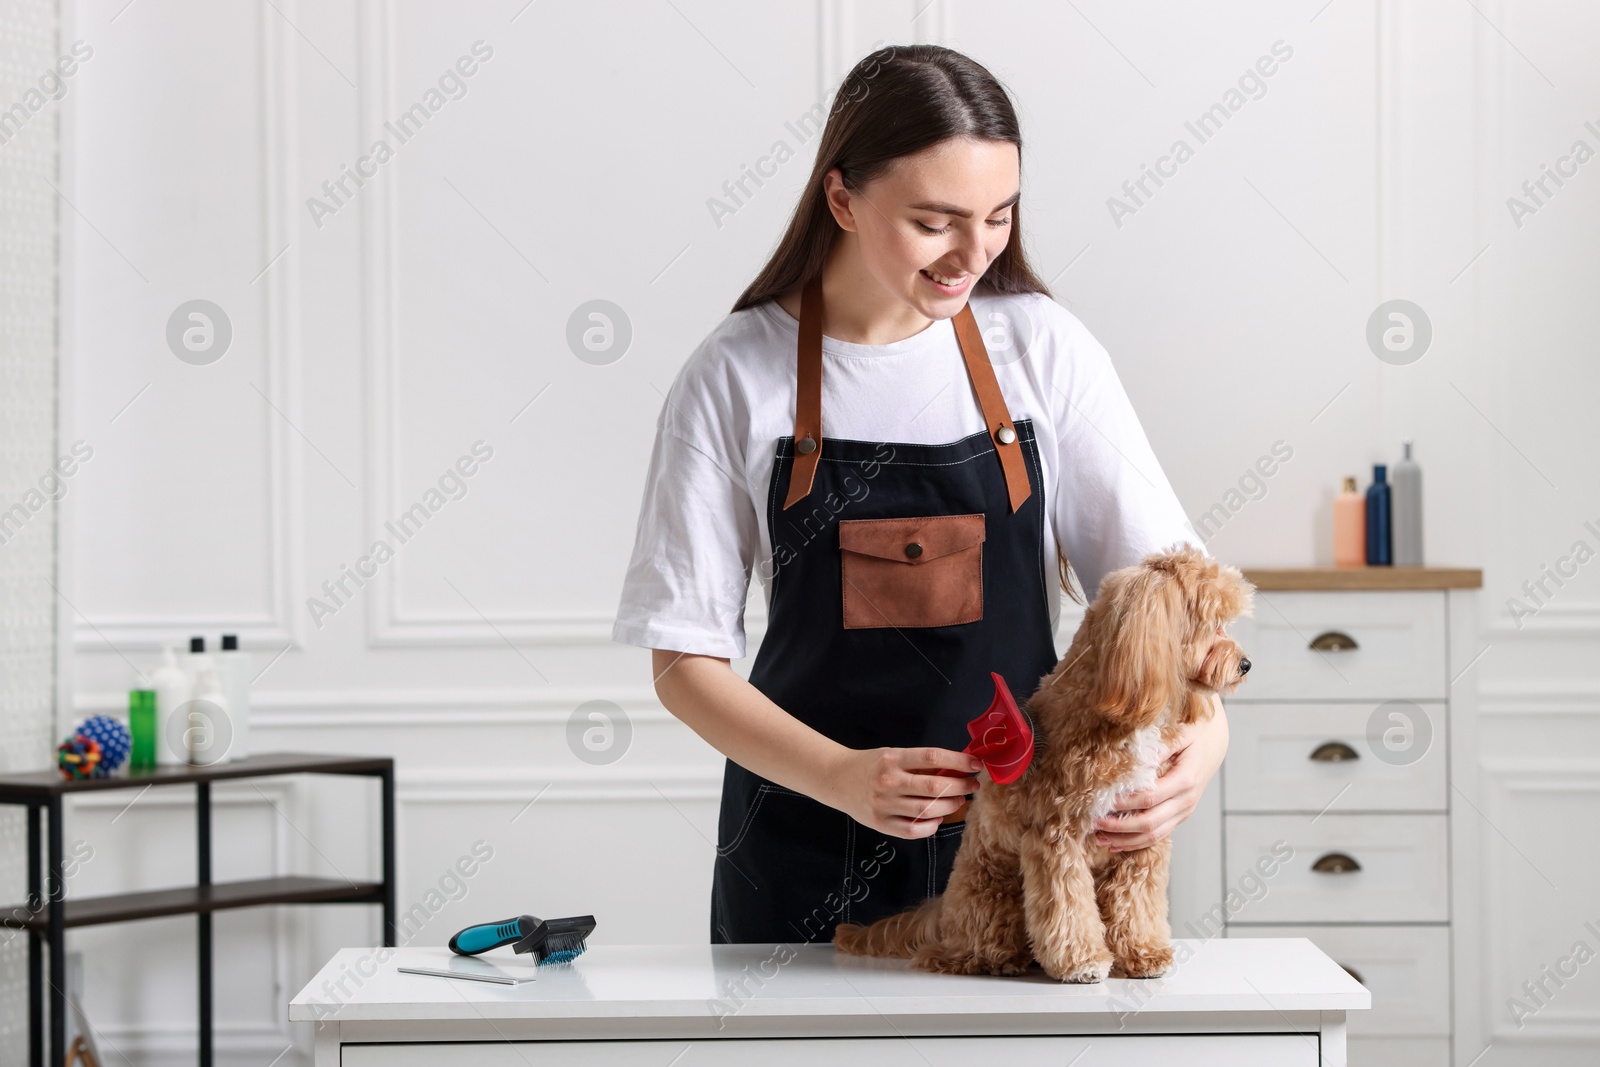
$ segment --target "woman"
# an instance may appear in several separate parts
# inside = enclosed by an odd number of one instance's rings
[[[943,890],[960,840],[965,796],[978,788],[965,724],[990,704],[995,670],[1024,698],[1058,659],[1053,634],[1067,554],[1086,591],[1106,574],[1174,541],[1197,540],[1155,458],[1104,349],[1055,301],[1027,263],[1019,230],[1021,133],[1007,94],[983,67],[949,48],[921,45],[887,48],[861,61],[840,87],[811,175],[783,239],[764,269],[679,372],[663,407],[614,639],[653,648],[655,688],[665,706],[726,756],[711,909],[712,943],[827,941],[839,921],[870,922]],[[1219,705],[1209,722],[1193,727],[1163,779],[1102,822],[1103,839],[1116,848],[1146,848],[1190,815],[1227,749],[1227,726]],[[728,667],[744,654],[743,612],[752,570],[766,589],[770,623],[747,682]]]

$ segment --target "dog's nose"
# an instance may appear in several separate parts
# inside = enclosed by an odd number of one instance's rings
[[[1249,674],[1248,673],[1251,667],[1251,661],[1247,658],[1242,658],[1239,665],[1239,671],[1241,675]]]

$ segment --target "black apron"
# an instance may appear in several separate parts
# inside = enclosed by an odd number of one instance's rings
[[[766,507],[773,554],[769,626],[749,676],[752,684],[788,713],[850,748],[935,746],[959,751],[970,741],[966,724],[985,710],[994,696],[989,671],[998,671],[1023,700],[1057,661],[1049,612],[1043,536],[1044,492],[1032,421],[1010,422],[969,304],[953,319],[966,367],[988,429],[945,444],[921,444],[821,438],[821,285],[817,278],[802,293],[796,433],[778,439]],[[726,761],[711,904],[711,942],[829,942],[838,922],[870,923],[944,891],[965,823],[947,820],[931,837],[914,840],[881,834],[826,805]]]

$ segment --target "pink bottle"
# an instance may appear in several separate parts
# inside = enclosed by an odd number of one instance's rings
[[[1357,489],[1356,478],[1346,476],[1343,483],[1343,491],[1336,495],[1333,501],[1333,553],[1335,566],[1346,567],[1365,566],[1365,498]]]

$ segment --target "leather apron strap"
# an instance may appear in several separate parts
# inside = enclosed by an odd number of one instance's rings
[[[821,421],[822,335],[823,309],[821,275],[816,276],[803,289],[797,349],[797,399],[795,428],[796,456],[791,471],[784,510],[809,495],[823,446]],[[952,320],[969,378],[1005,476],[1012,514],[1018,510],[1032,491],[1018,440],[968,299]]]

